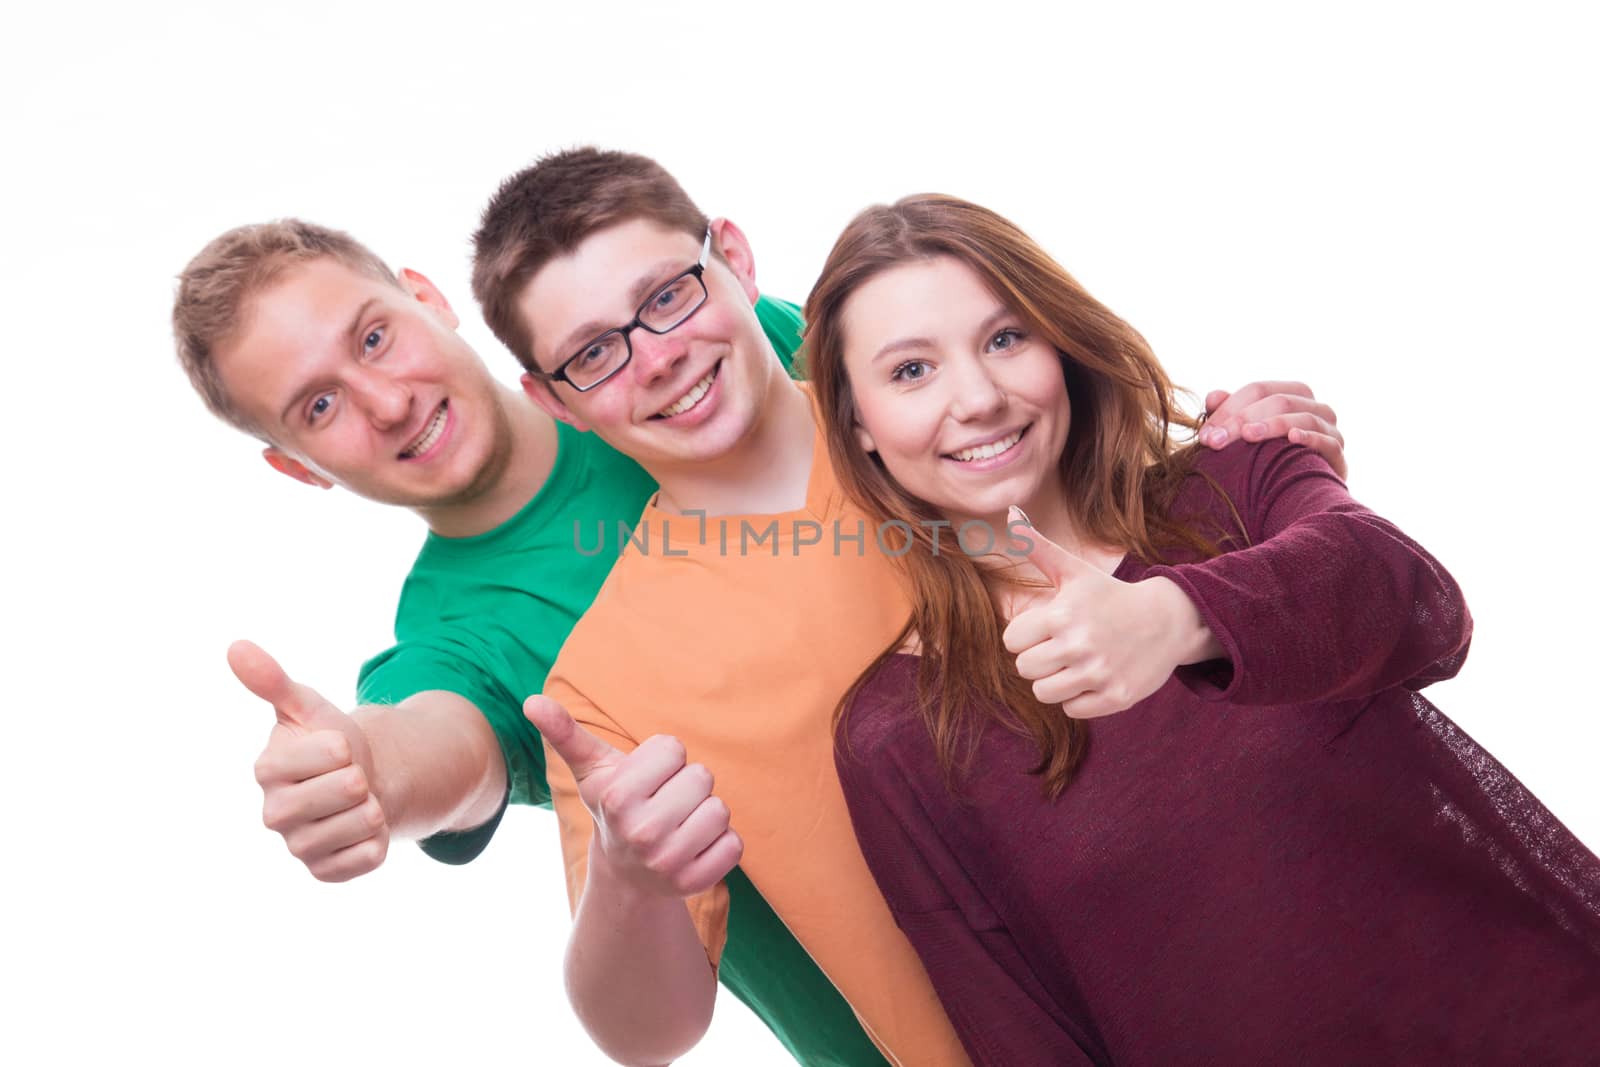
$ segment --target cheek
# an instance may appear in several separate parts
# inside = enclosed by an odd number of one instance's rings
[[[919,463],[936,461],[935,455],[940,419],[927,397],[907,394],[891,396],[878,395],[860,404],[862,432],[870,436],[878,453],[888,467],[910,474],[909,469]]]
[[[1026,364],[1019,365],[1009,387],[1014,394],[1022,396],[1039,409],[1056,414],[1063,422],[1070,415],[1070,403],[1061,367],[1058,359],[1053,356],[1044,356],[1037,358],[1030,358]]]

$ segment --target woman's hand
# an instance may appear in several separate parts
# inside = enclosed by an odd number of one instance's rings
[[[1096,718],[1126,709],[1158,690],[1178,666],[1218,657],[1223,651],[1188,596],[1174,583],[1164,577],[1129,583],[1114,578],[1045,538],[1038,530],[1014,527],[1015,537],[1033,542],[1027,556],[1054,588],[1013,617],[1002,635],[1006,648],[1015,655],[1018,674],[1033,683],[1034,696],[1044,704],[1057,703],[1072,718]],[[1013,524],[1027,521],[1014,509]]]

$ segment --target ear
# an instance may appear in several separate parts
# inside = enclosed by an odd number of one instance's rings
[[[402,288],[415,299],[432,310],[453,329],[460,327],[459,318],[453,310],[445,297],[431,281],[419,272],[406,267],[400,271],[399,277]]]
[[[873,437],[867,429],[857,420],[854,427],[854,432],[859,445],[866,453],[873,453],[877,451]]]
[[[759,291],[756,285],[755,263],[749,241],[740,229],[728,219],[718,218],[710,223],[713,245],[721,254],[726,264],[740,284],[750,302],[754,304],[759,297]]]
[[[580,431],[586,432],[590,429],[589,425],[569,409],[557,396],[551,382],[524,373],[520,379],[523,390],[540,408],[552,417],[571,426]]]
[[[310,469],[303,463],[274,446],[269,446],[264,449],[262,454],[268,465],[280,473],[302,483],[324,489],[332,488],[334,483]]]

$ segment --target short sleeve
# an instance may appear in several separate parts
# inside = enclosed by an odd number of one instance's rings
[[[567,765],[554,751],[547,748],[551,798],[558,822],[570,908],[575,912],[586,882],[588,857],[594,830],[592,818],[579,796],[577,782]],[[639,742],[554,671],[547,684],[544,695],[560,703],[580,726],[623,752],[631,752]],[[726,882],[719,882],[714,888],[685,901],[712,968],[718,967],[727,937],[729,897]]]

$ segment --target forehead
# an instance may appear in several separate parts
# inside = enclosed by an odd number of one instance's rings
[[[1002,303],[974,270],[961,261],[948,255],[904,262],[879,273],[860,286],[845,302],[842,318],[848,345],[876,347],[905,336],[928,336],[947,332],[965,332],[991,313]]]
[[[635,219],[593,233],[568,254],[550,260],[524,286],[517,305],[538,354],[546,356],[573,332],[586,333],[589,326],[597,332],[623,324],[632,315],[639,301],[649,294],[639,289],[693,264],[701,243],[683,231],[671,229],[651,220]]]
[[[217,348],[213,356],[227,394],[240,409],[264,426],[276,419],[278,405],[286,401],[300,383],[314,376],[320,367],[343,354],[354,317],[369,300],[375,308],[390,308],[401,294],[395,287],[355,271],[337,260],[321,257],[291,266],[243,303],[235,330]]]

